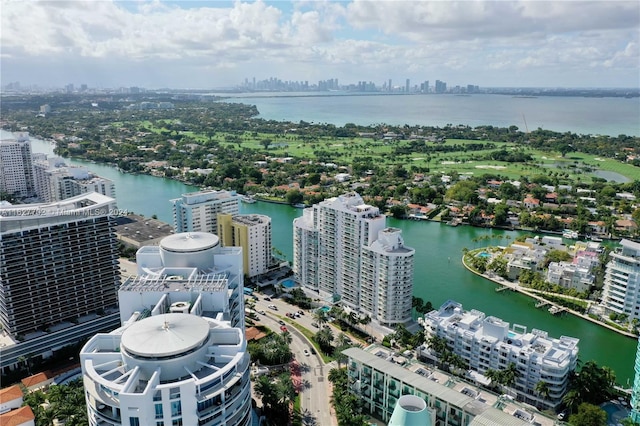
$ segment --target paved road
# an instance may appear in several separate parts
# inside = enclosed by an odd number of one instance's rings
[[[309,312],[297,319],[291,320],[285,316],[286,312],[296,312],[298,308],[287,304],[277,299],[270,301],[264,301],[264,296],[258,295],[260,300],[256,302],[256,311],[265,311],[265,315],[258,314],[259,321],[271,329],[279,331],[279,320],[285,321],[292,336],[291,349],[300,366],[302,382],[301,401],[301,407],[303,415],[303,424],[311,426],[326,426],[337,425],[337,421],[330,405],[330,396],[328,374],[333,365],[324,363],[318,354],[304,355],[304,349],[311,351],[311,343],[289,323],[293,321],[299,322],[303,327],[316,331],[315,327],[311,326],[312,316]],[[267,308],[271,304],[278,306],[278,311]]]

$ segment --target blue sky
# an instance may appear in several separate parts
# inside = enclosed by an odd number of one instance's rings
[[[150,88],[214,88],[236,86],[246,78],[318,81],[337,77],[341,83],[372,81],[379,85],[391,78],[397,85],[409,78],[413,84],[440,79],[452,86],[474,84],[484,87],[640,87],[640,1],[479,1],[385,1],[369,0],[347,1],[151,1],[69,0],[29,1],[3,0],[0,10],[0,75],[2,84],[19,80],[22,85],[57,87],[70,83],[101,87],[139,86]]]

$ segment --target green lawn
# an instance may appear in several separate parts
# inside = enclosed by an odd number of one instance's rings
[[[590,182],[595,175],[592,171],[597,170],[614,172],[624,176],[630,180],[640,180],[640,168],[610,159],[603,159],[594,155],[570,152],[564,157],[557,153],[539,151],[526,146],[505,142],[449,139],[438,146],[448,147],[461,146],[461,150],[453,152],[433,152],[429,153],[415,152],[399,155],[393,154],[394,148],[406,146],[413,142],[408,140],[388,141],[360,137],[348,138],[319,137],[313,138],[304,138],[294,133],[284,135],[252,132],[244,132],[226,133],[218,132],[210,138],[224,146],[236,149],[246,148],[260,152],[272,157],[282,157],[287,156],[308,160],[324,158],[342,165],[352,164],[356,158],[370,158],[374,163],[387,166],[401,165],[408,169],[414,166],[435,173],[449,174],[453,172],[464,175],[475,176],[486,174],[494,174],[504,176],[509,179],[517,179],[522,176],[530,177],[538,175],[557,175],[565,180]],[[503,150],[512,151],[517,149],[522,150],[533,157],[533,161],[526,163],[512,163],[482,159],[494,151]],[[191,138],[197,142],[209,141],[209,136],[183,130],[180,134]],[[149,121],[142,121],[138,124],[155,133],[169,130],[164,127],[156,127]],[[465,150],[464,145],[492,144],[496,147],[475,151]],[[262,142],[266,139],[270,140],[271,144],[267,150]],[[169,124],[171,120],[159,121]]]

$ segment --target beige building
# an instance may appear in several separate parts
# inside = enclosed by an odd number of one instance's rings
[[[269,267],[273,263],[271,254],[272,246],[272,241],[271,220],[268,216],[256,214],[249,214],[245,215],[219,214],[217,222],[217,233],[223,247],[242,247],[243,251],[243,255],[244,273],[246,277],[251,278],[267,272]]]

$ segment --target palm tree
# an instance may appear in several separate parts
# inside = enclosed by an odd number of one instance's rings
[[[315,334],[314,338],[319,345],[322,350],[327,353],[331,352],[331,348],[332,348],[331,344],[333,340],[333,334],[330,328],[324,328]]]
[[[578,391],[574,389],[570,390],[563,396],[562,401],[569,409],[570,412],[572,413],[577,410],[577,408],[582,401],[582,399]]]
[[[360,323],[360,324],[364,326],[365,328],[365,332],[368,334],[366,327],[372,321],[371,317],[367,314],[367,315],[359,319]]]
[[[544,400],[549,399],[550,393],[550,388],[549,383],[546,382],[542,380],[541,380],[536,383],[536,384],[534,389],[536,393],[538,393],[541,398],[546,399]]]
[[[328,376],[328,380],[335,385],[336,383],[341,381],[344,378],[346,382],[346,370],[337,368],[332,368],[329,372]]]
[[[323,310],[322,309],[318,309],[314,312],[313,317],[319,328],[322,328],[324,324],[326,324],[328,321],[327,313]]]
[[[515,363],[509,363],[506,369],[502,370],[502,384],[508,387],[512,387],[515,384],[516,380],[520,374],[516,367]]]

